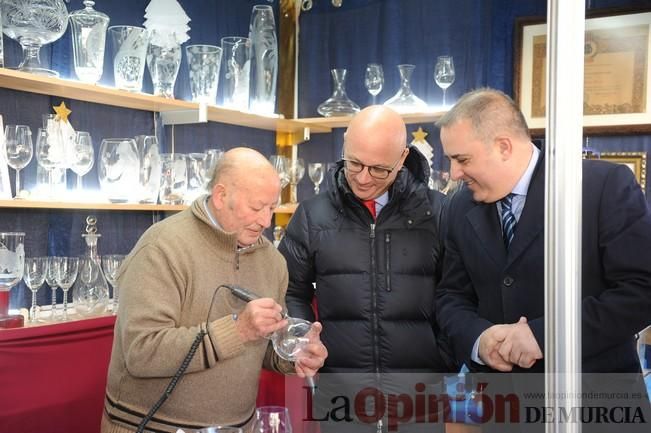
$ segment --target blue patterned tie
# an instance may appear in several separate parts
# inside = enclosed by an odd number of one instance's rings
[[[512,210],[512,200],[515,195],[514,193],[510,193],[500,201],[502,213],[502,226],[504,243],[507,250],[513,239],[517,222],[514,214]]]

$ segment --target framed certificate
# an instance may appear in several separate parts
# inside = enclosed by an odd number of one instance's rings
[[[647,156],[646,152],[601,152],[599,158],[603,160],[625,165],[629,167],[642,187],[643,191],[645,190],[646,186]]]
[[[594,13],[587,19],[584,47],[584,134],[612,134],[651,133],[651,11],[645,12],[612,14]],[[514,94],[516,102],[523,112],[534,135],[543,135],[545,124],[546,100],[546,25],[542,18],[520,18],[516,24],[514,67]]]

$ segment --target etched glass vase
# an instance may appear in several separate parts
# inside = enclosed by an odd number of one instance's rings
[[[271,6],[265,5],[257,5],[253,7],[250,23],[249,36],[251,43],[251,56],[250,111],[261,114],[273,114],[275,110],[276,90],[278,63],[278,48],[273,10]]]
[[[427,109],[427,104],[412,92],[410,82],[411,76],[416,66],[409,64],[403,64],[397,66],[399,70],[401,81],[400,88],[396,94],[384,103],[384,105],[388,106],[400,113],[415,113],[423,111]]]
[[[348,98],[345,88],[345,83],[347,71],[346,69],[331,69],[334,87],[333,95],[317,107],[317,112],[323,116],[327,117],[336,116],[350,116],[360,111],[360,107],[358,105]]]

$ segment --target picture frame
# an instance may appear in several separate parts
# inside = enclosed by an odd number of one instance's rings
[[[647,158],[647,152],[641,151],[637,151],[633,152],[601,152],[599,155],[599,159],[619,164],[623,164],[630,168],[644,192],[646,188]]]
[[[604,10],[589,13],[586,19],[584,96],[584,135],[643,134],[651,133],[651,54],[651,10],[638,11]],[[516,20],[514,44],[514,99],[522,111],[534,136],[544,136],[545,120],[545,97],[546,26],[544,17],[524,17]]]

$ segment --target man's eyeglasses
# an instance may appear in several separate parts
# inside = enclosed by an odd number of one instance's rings
[[[374,178],[379,180],[383,180],[389,177],[389,176],[394,170],[402,158],[404,150],[399,159],[395,162],[391,168],[389,168],[378,166],[370,166],[363,164],[359,161],[348,159],[344,157],[342,159],[344,163],[344,168],[351,173],[356,174],[362,172],[364,168],[368,168],[369,175]]]

